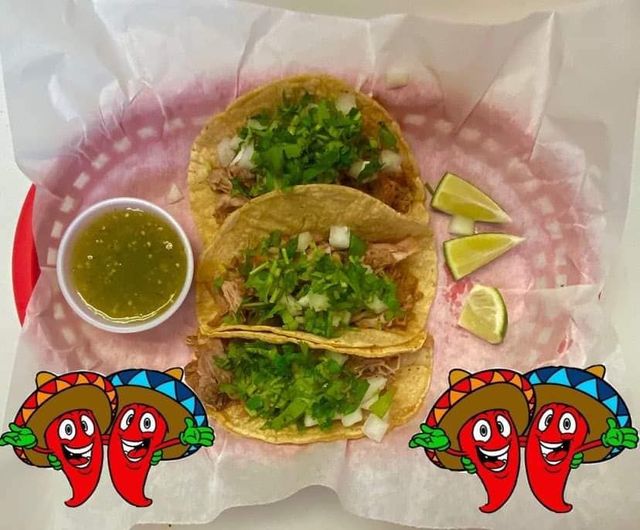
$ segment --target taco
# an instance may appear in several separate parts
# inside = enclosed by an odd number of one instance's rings
[[[198,228],[207,246],[221,222],[233,211],[251,199],[275,190],[285,190],[297,185],[320,183],[338,184],[357,188],[381,200],[399,212],[426,222],[425,194],[418,167],[397,123],[377,102],[338,79],[324,75],[304,75],[284,79],[259,87],[236,100],[223,112],[213,117],[193,144],[189,168],[190,200]]]
[[[419,408],[427,392],[432,370],[432,343],[429,338],[419,351],[378,359],[371,359],[328,352],[305,343],[288,343],[272,344],[259,341],[223,340],[201,337],[190,342],[195,349],[195,359],[185,367],[186,381],[201,397],[211,419],[228,430],[244,436],[276,444],[287,443],[300,444],[367,437],[380,441],[387,430],[406,423]]]
[[[408,219],[372,197],[354,189],[331,185],[300,186],[287,193],[271,193],[255,199],[229,216],[201,258],[197,276],[197,306],[200,334],[225,338],[240,337],[269,340],[265,335],[278,335],[315,344],[325,349],[366,356],[382,356],[419,349],[426,337],[425,325],[435,288],[436,272],[432,233],[426,224]]]

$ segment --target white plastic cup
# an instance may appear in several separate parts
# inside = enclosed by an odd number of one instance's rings
[[[188,239],[184,231],[177,221],[166,211],[154,204],[141,199],[124,197],[105,200],[90,207],[73,220],[63,235],[57,256],[57,277],[60,289],[66,301],[76,314],[91,325],[103,330],[116,333],[133,333],[145,331],[154,328],[169,319],[179,308],[187,297],[192,282],[194,271],[194,262],[193,253]],[[107,212],[122,211],[129,208],[133,208],[154,214],[169,224],[177,233],[185,251],[187,268],[184,284],[174,303],[163,312],[156,316],[140,322],[122,323],[111,321],[93,311],[82,299],[78,294],[72,284],[70,269],[69,256],[77,237],[82,230],[96,218]]]

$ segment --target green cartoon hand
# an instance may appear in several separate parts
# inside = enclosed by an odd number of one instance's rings
[[[425,424],[420,424],[421,433],[415,434],[409,442],[409,447],[412,448],[421,447],[432,450],[441,451],[447,450],[450,446],[450,442],[448,437],[442,429],[429,427]]]
[[[53,454],[47,454],[47,459],[50,465],[53,469],[58,471],[62,469],[62,464],[60,460]]]
[[[473,463],[470,458],[464,456],[462,457],[461,458],[461,462],[463,466],[465,471],[466,471],[470,474],[474,474],[478,471],[476,467]]]
[[[161,449],[156,451],[152,454],[151,463],[151,465],[155,466],[156,465],[162,460],[163,456],[163,452]]]
[[[11,429],[0,436],[0,446],[9,445],[20,448],[27,449],[33,449],[37,444],[37,440],[31,429],[27,427],[20,427],[14,423],[10,423],[8,428]]]
[[[193,419],[188,417],[185,420],[186,429],[180,433],[179,438],[182,445],[198,445],[206,447],[213,446],[215,437],[213,429],[210,426],[196,427]]]
[[[581,452],[577,452],[573,457],[571,461],[570,467],[573,469],[577,469],[583,463],[584,459],[584,454]]]
[[[607,431],[602,435],[601,440],[604,447],[621,447],[631,449],[637,448],[639,439],[637,429],[630,427],[619,427],[616,420],[613,418],[608,418],[607,423],[609,427]]]

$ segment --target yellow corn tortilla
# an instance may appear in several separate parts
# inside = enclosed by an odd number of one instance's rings
[[[355,189],[335,185],[318,184],[297,187],[285,193],[273,192],[254,199],[230,215],[213,239],[208,249],[202,254],[196,277],[196,294],[199,331],[202,336],[255,338],[270,341],[271,334],[305,341],[324,349],[372,357],[381,357],[400,352],[417,350],[426,338],[425,326],[435,291],[436,277],[436,259],[432,232],[427,224],[409,219],[372,197]],[[222,324],[221,319],[227,312],[227,307],[220,295],[214,295],[213,282],[229,270],[235,257],[243,255],[244,250],[256,246],[273,231],[278,230],[285,236],[293,236],[306,231],[328,234],[331,225],[347,226],[367,243],[386,242],[397,242],[408,237],[418,240],[419,250],[396,265],[402,273],[417,278],[416,292],[422,294],[406,317],[407,322],[404,327],[394,326],[381,330],[373,329],[348,329],[337,337],[327,338],[301,331],[289,331],[277,326]]]
[[[281,104],[283,95],[296,96],[308,92],[318,96],[334,98],[344,93],[355,93],[356,103],[362,114],[365,134],[373,136],[377,135],[379,122],[384,122],[397,138],[397,150],[402,159],[401,165],[404,178],[411,191],[411,201],[404,214],[411,218],[427,222],[428,214],[424,204],[425,194],[418,167],[407,143],[403,137],[399,126],[386,110],[374,100],[340,80],[326,75],[301,75],[280,80],[260,87],[238,98],[223,112],[213,117],[205,126],[192,146],[188,174],[189,192],[192,211],[205,248],[209,246],[219,225],[215,215],[223,194],[212,189],[208,182],[208,178],[214,168],[221,168],[217,152],[217,146],[223,139],[235,136],[238,130],[245,125],[250,117],[262,111],[276,108]]]
[[[207,389],[205,384],[201,382],[201,375],[199,371],[199,353],[185,368],[186,381],[203,399],[208,416],[212,421],[230,431],[245,437],[253,438],[276,444],[303,444],[361,438],[365,435],[362,430],[364,422],[348,427],[337,421],[326,431],[316,426],[299,430],[297,426],[293,425],[277,431],[263,428],[264,419],[250,416],[241,402],[233,401],[221,410],[217,410],[206,401]],[[428,390],[432,372],[432,358],[433,341],[429,336],[420,349],[414,352],[401,354],[401,366],[390,378],[388,387],[395,390],[388,421],[391,429],[404,424],[418,411]],[[223,343],[218,341],[220,349]]]

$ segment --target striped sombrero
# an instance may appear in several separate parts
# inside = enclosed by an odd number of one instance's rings
[[[509,412],[519,435],[525,432],[535,405],[535,397],[532,387],[526,379],[516,372],[506,369],[485,370],[472,374],[463,370],[455,369],[449,373],[450,388],[439,397],[426,419],[426,424],[433,428],[441,428],[449,438],[452,449],[460,450],[458,434],[465,422],[477,414],[488,410],[503,409]],[[452,470],[463,470],[460,458],[442,451],[425,450],[427,455],[436,465]]]
[[[584,369],[561,366],[552,366],[539,368],[528,372],[525,376],[533,386],[536,396],[536,412],[545,405],[551,403],[560,403],[573,406],[585,417],[589,426],[586,443],[596,440],[608,429],[607,419],[614,417],[620,427],[631,427],[631,417],[628,409],[622,398],[612,386],[604,380],[605,370],[604,365],[595,365]],[[597,462],[610,459],[618,455],[625,448],[621,447],[599,447],[585,451],[584,456],[584,462]]]
[[[18,426],[30,428],[36,437],[40,448],[46,448],[44,433],[52,421],[62,414],[74,410],[83,409],[92,410],[101,432],[106,432],[110,426],[117,403],[116,393],[111,383],[103,376],[97,373],[86,371],[71,372],[57,376],[53,373],[42,371],[36,375],[36,390],[29,395],[18,412],[14,421]],[[18,457],[29,464],[40,467],[50,467],[47,455],[34,450],[14,447],[14,450]]]
[[[173,368],[164,372],[146,369],[130,369],[110,374],[108,378],[115,388],[118,396],[118,413],[129,404],[138,403],[155,407],[163,416],[167,422],[168,430],[165,439],[177,438],[185,428],[185,418],[192,418],[196,426],[207,426],[208,422],[205,410],[197,395],[182,381],[183,373],[182,368]],[[177,459],[192,454],[198,450],[200,446],[191,446],[175,445],[164,450],[163,455],[163,460]]]

